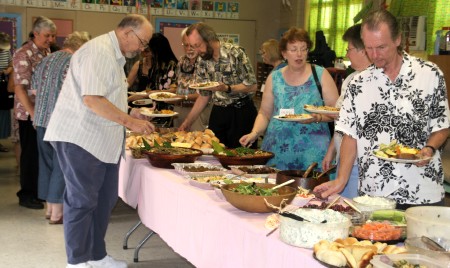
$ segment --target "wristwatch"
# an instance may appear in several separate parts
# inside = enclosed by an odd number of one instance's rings
[[[227,89],[226,93],[231,93],[232,92],[231,87],[231,85],[227,85]]]

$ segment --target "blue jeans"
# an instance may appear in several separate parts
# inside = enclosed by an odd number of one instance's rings
[[[118,163],[114,164],[106,163],[102,162],[85,150],[77,145],[65,142],[51,142],[56,150],[61,167],[63,171],[66,183],[66,190],[64,194],[64,204],[63,208],[64,226],[65,245],[69,264],[76,264],[86,262],[90,260],[94,261],[103,259],[107,255],[105,241],[104,240],[111,213],[118,199]]]
[[[40,127],[36,127],[37,135],[37,141],[38,151],[39,165],[38,188],[38,197],[50,203],[63,203],[63,195],[65,188],[64,175],[60,167],[56,153],[54,149],[49,142],[43,140],[47,128]]]

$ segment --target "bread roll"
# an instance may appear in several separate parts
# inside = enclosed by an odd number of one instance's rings
[[[352,237],[347,237],[349,238],[341,239],[337,239],[334,241],[343,245],[352,245],[358,242],[358,240],[356,238]]]
[[[213,147],[209,144],[205,143],[201,145],[201,148],[204,149],[209,149]]]
[[[346,248],[341,248],[340,251],[345,256],[346,260],[347,263],[350,268],[358,268],[357,265],[356,259],[355,258],[350,251]]]
[[[358,262],[358,267],[361,268],[366,268],[368,264],[369,264],[371,259],[372,259],[375,254],[373,251],[368,251],[362,256]]]
[[[205,129],[204,132],[206,134],[210,136],[211,137],[215,137],[215,135],[213,131],[209,129]]]
[[[339,267],[344,267],[347,265],[347,261],[345,257],[340,251],[336,251],[324,249],[320,249],[316,254],[316,258],[328,264]]]

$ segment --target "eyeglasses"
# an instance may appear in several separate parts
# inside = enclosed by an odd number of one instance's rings
[[[308,53],[309,49],[307,48],[301,48],[299,49],[297,48],[293,49],[287,49],[287,51],[293,54],[297,54],[299,51],[301,54],[305,54]]]
[[[356,49],[358,48],[354,47],[352,48],[347,48],[346,51],[348,53],[352,50]]]
[[[135,35],[138,39],[139,40],[142,47],[143,48],[145,49],[148,48],[148,42],[142,41],[144,40],[140,38],[134,30],[131,30]]]

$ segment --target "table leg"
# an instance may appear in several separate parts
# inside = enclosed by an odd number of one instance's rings
[[[123,245],[123,249],[128,249],[127,242],[128,244],[128,240],[131,235],[142,223],[141,221],[137,221],[139,222],[133,226],[126,234],[124,238]]]
[[[150,230],[150,231],[138,245],[135,250],[134,255],[134,262],[138,262],[138,254],[140,249],[147,241],[154,233],[155,235],[155,232],[154,232]]]

